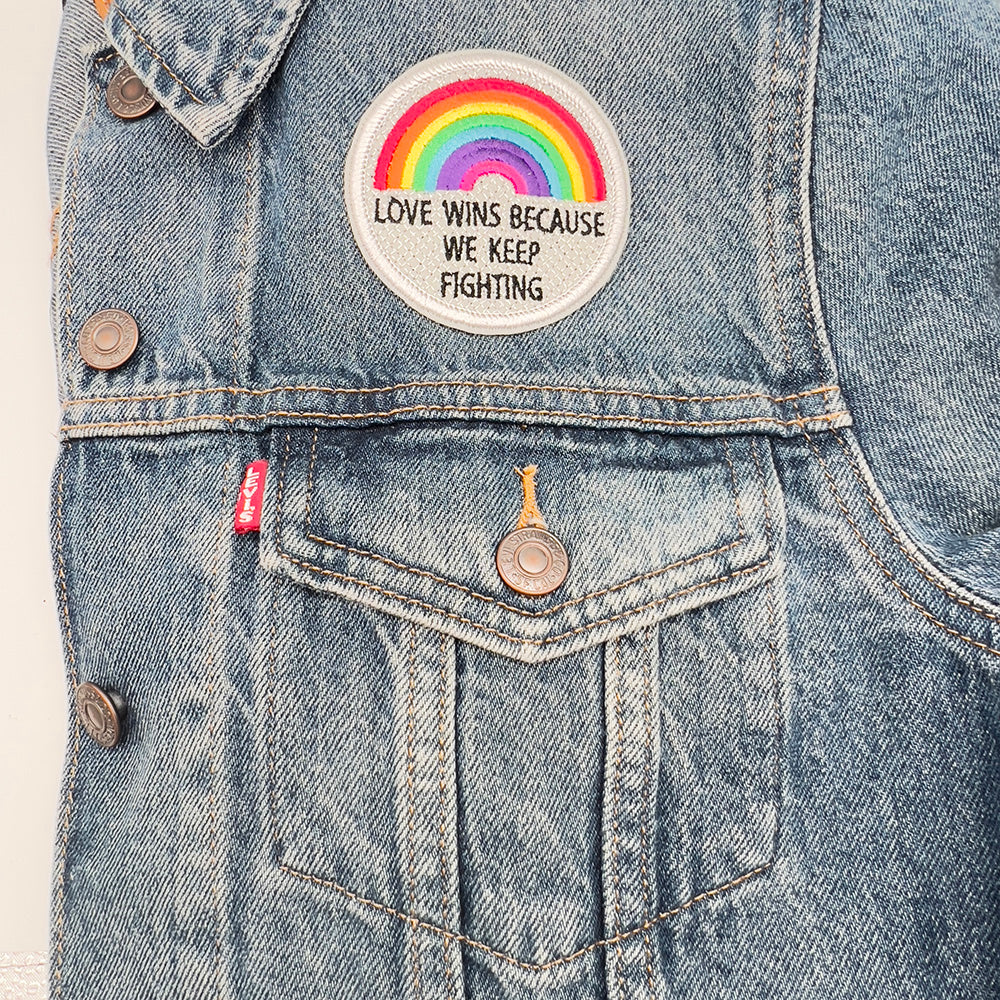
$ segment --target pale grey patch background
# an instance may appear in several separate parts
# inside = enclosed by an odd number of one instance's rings
[[[3,22],[9,43],[0,71],[5,99],[0,104],[0,133],[4,138],[4,155],[0,160],[0,185],[4,194],[4,235],[0,245],[0,299],[4,307],[3,356],[6,378],[0,401],[0,455],[3,461],[3,558],[0,562],[0,676],[3,692],[0,726],[0,887],[0,1000],[44,997],[51,856],[56,819],[66,711],[59,628],[50,568],[48,533],[48,488],[57,448],[58,406],[53,353],[48,323],[49,279],[49,213],[44,137],[49,80],[61,10],[58,0],[28,3],[3,0]]]

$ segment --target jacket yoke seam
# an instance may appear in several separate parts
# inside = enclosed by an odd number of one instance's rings
[[[557,392],[599,397],[618,397],[661,402],[696,403],[759,400],[781,404],[817,395],[824,396],[841,391],[839,385],[827,385],[785,396],[778,396],[762,393],[744,393],[724,395],[685,396],[577,386],[541,385],[487,381],[433,380],[402,382],[387,386],[365,387],[335,387],[311,385],[280,386],[264,389],[255,389],[234,385],[175,391],[170,393],[129,396],[79,397],[64,402],[64,408],[81,405],[115,403],[149,402],[203,395],[225,393],[255,397],[285,392],[304,392],[340,395],[364,395],[379,394],[414,388],[471,388],[498,389],[535,392]]]
[[[729,427],[768,424],[772,426],[804,428],[808,424],[825,424],[849,416],[847,410],[786,420],[769,417],[736,418],[728,420],[702,421],[685,421],[612,414],[592,414],[569,411],[520,409],[510,407],[427,405],[420,405],[358,414],[291,411],[272,411],[262,414],[222,414],[208,413],[170,419],[98,422],[60,425],[63,432],[137,427],[166,427],[198,421],[217,421],[232,424],[242,421],[255,422],[276,418],[289,418],[346,422],[370,419],[386,418],[415,413],[456,413],[463,414],[486,413],[540,417],[563,417],[598,422],[617,422],[647,426],[674,427]]]

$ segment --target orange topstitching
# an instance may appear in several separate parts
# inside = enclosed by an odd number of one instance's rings
[[[598,422],[618,422],[660,427],[730,427],[766,424],[774,426],[803,428],[808,425],[827,423],[848,417],[848,411],[843,410],[821,415],[784,420],[768,417],[739,418],[728,420],[700,421],[684,421],[611,414],[593,414],[570,411],[521,409],[511,407],[423,405],[381,411],[331,414],[322,412],[271,411],[261,414],[201,414],[162,420],[150,420],[91,422],[60,425],[60,431],[73,431],[136,427],[167,427],[198,421],[233,424],[241,421],[254,422],[275,418],[287,418],[330,421],[352,421],[381,418],[421,412],[436,413],[487,413],[547,417],[565,417]]]
[[[787,396],[776,396],[760,393],[747,393],[712,396],[686,396],[636,392],[631,390],[552,385],[539,385],[485,381],[438,380],[434,381],[412,381],[377,387],[331,387],[315,385],[280,386],[264,389],[253,389],[236,386],[225,386],[186,390],[152,395],[106,397],[84,397],[67,400],[63,407],[89,404],[146,402],[222,393],[254,397],[286,392],[309,392],[339,395],[355,395],[378,394],[413,388],[465,388],[506,389],[530,392],[553,392],[667,402],[692,403],[741,401],[758,399],[779,404],[817,395],[823,396],[841,391],[838,385],[824,386]]]

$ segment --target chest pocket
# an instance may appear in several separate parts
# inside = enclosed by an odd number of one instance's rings
[[[616,942],[614,951],[648,948],[657,925],[698,900],[735,887],[770,866],[775,836],[781,610],[771,594],[783,547],[782,504],[768,443],[752,436],[700,437],[495,423],[424,422],[350,429],[277,429],[271,433],[272,471],[264,502],[260,554],[267,584],[266,739],[275,860],[282,870],[380,919],[401,920],[427,936],[459,941],[527,969],[552,968]],[[500,578],[495,551],[525,509],[524,472],[534,465],[534,509],[565,549],[569,567],[563,584],[544,596],[520,595]],[[461,948],[450,957],[459,976]]]

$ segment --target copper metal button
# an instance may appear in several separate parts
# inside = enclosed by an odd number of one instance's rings
[[[568,574],[569,562],[566,550],[558,539],[548,530],[536,526],[514,530],[500,542],[496,554],[496,563],[499,574],[505,583],[518,593],[528,596],[543,596],[557,589],[565,580]]]
[[[97,312],[88,319],[81,330],[79,340],[79,350],[84,361],[94,369],[105,370],[116,368],[129,359],[134,351],[138,341],[138,328],[132,316],[121,310],[111,309]]]
[[[121,67],[113,76],[106,90],[106,100],[111,111],[118,117],[124,119],[137,119],[147,114],[156,107],[157,103],[146,87],[130,67],[126,65]]]
[[[103,690],[90,682],[80,683],[76,690],[75,702],[77,715],[87,734],[100,746],[106,748],[114,747],[121,741],[126,710],[124,700],[115,691]]]

